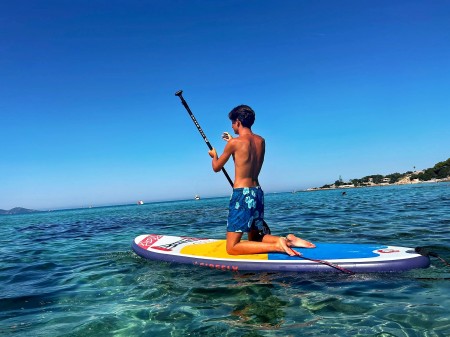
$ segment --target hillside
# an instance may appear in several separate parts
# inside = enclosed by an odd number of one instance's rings
[[[39,211],[28,209],[20,207],[18,207],[8,210],[1,210],[0,208],[0,215],[6,215],[23,214],[32,213],[39,212]]]
[[[387,175],[376,174],[357,179],[352,179],[346,183],[341,179],[337,180],[332,184],[327,184],[319,188],[315,187],[307,190],[331,189],[338,188],[367,187],[372,186],[395,185],[408,184],[426,182],[431,182],[450,181],[450,158],[445,161],[436,163],[433,167],[418,171],[410,171],[403,173],[394,173]]]

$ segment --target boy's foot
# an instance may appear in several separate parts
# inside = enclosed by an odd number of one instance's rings
[[[290,248],[287,244],[287,239],[283,237],[280,237],[278,241],[278,245],[284,252],[290,256],[301,256],[301,253],[298,252]]]
[[[296,236],[292,234],[288,234],[286,237],[286,243],[288,247],[295,247],[310,248],[314,248],[316,247],[315,244],[297,237]]]

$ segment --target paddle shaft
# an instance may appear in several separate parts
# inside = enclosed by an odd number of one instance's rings
[[[209,141],[208,140],[204,132],[193,114],[187,103],[183,97],[182,94],[182,90],[179,90],[174,94],[180,98],[181,102],[189,114],[191,118],[198,130],[209,149],[212,150],[213,148]],[[228,174],[224,167],[221,168],[223,169],[221,169],[228,181],[232,188],[234,184],[232,180]]]
[[[213,148],[195,117],[192,112],[182,95],[183,90],[179,90],[174,94],[180,98],[181,102],[189,114],[191,118],[198,130],[205,142],[209,149],[212,150]],[[222,171],[227,179],[232,188],[234,187],[234,183],[223,166]],[[271,232],[269,227],[265,221],[263,221],[264,230],[264,234],[271,234]],[[262,236],[260,238],[262,241]]]

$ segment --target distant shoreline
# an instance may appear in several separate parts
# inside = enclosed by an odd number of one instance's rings
[[[4,210],[0,209],[0,215],[8,215],[25,214],[36,213],[41,212],[41,211],[19,207],[16,207],[9,210]]]
[[[328,190],[348,189],[359,188],[365,188],[385,186],[398,186],[403,185],[424,184],[437,183],[446,182],[450,182],[450,177],[446,177],[448,178],[440,179],[435,179],[427,181],[411,181],[407,182],[385,183],[369,183],[363,186],[356,186],[349,184],[337,186],[325,187],[314,187],[306,189],[307,192],[315,191]]]
[[[450,182],[450,176],[442,179],[433,179],[425,181],[416,179],[410,180],[408,176],[394,183],[378,183],[368,182],[363,185],[357,186],[347,183],[337,186],[333,184],[326,187],[315,187],[290,191],[268,192],[266,194],[290,193],[307,192],[330,190],[344,190],[356,188],[391,186],[410,185],[431,183]],[[132,203],[127,204],[98,205],[98,206],[65,208],[44,210],[37,210],[20,207],[16,207],[9,210],[0,209],[0,216],[5,215],[18,215],[38,213],[54,212],[72,210],[88,209],[124,206],[132,206]],[[166,203],[190,201],[192,199],[175,199],[173,200],[163,200],[147,202],[145,204]],[[224,196],[217,196],[207,197],[203,199],[225,198],[229,196],[226,195]]]

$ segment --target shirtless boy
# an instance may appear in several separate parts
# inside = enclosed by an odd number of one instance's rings
[[[232,155],[235,165],[235,176],[233,192],[230,202],[227,225],[226,248],[228,254],[233,255],[266,253],[271,252],[285,252],[291,256],[302,255],[290,247],[296,247],[315,248],[314,244],[290,234],[286,237],[280,237],[266,234],[263,226],[264,210],[264,194],[259,184],[258,177],[263,164],[265,152],[265,140],[260,136],[253,133],[251,129],[255,119],[255,113],[249,106],[241,105],[232,110],[229,114],[233,131],[239,137],[233,138],[227,131],[221,136],[227,143],[222,154],[219,158],[214,148],[208,153],[212,158],[212,167],[215,172],[219,172]],[[244,232],[248,233],[248,241],[241,241]]]

